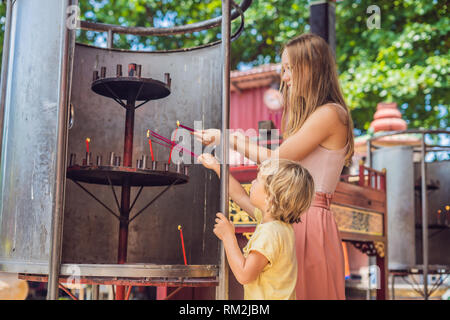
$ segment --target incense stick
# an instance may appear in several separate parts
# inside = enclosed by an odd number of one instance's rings
[[[182,125],[177,119],[177,127],[181,127],[192,132],[196,131],[195,130],[189,127]]]
[[[176,147],[178,151],[184,151],[182,150],[189,152],[192,156],[199,157],[197,156],[196,155],[196,154],[185,148],[184,148],[180,145],[176,144],[174,147],[175,149]],[[153,141],[152,139],[152,142],[163,146],[169,148],[171,148],[171,146],[166,144],[161,143],[157,141]],[[166,141],[165,143],[167,143]]]
[[[151,130],[150,129],[151,134],[156,137],[157,137],[162,140],[170,144],[171,144],[171,141],[165,137],[161,135],[160,135],[155,132]]]
[[[157,141],[153,141],[152,139],[152,142],[163,146],[168,148],[171,146]]]
[[[152,145],[152,142],[150,138],[150,130],[147,130],[147,137],[149,141],[150,150],[152,161],[154,161],[154,157]]]
[[[163,136],[162,136],[151,130],[150,131],[152,136],[161,140],[172,146],[173,145],[175,145],[190,153],[192,156],[197,157],[199,156],[197,155],[191,151],[185,148],[178,144],[177,144]]]

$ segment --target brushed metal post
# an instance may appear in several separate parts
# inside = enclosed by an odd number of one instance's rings
[[[60,59],[61,63],[59,79],[60,84],[59,93],[57,139],[55,185],[55,200],[51,225],[51,243],[49,263],[48,285],[47,300],[54,300],[58,299],[59,280],[59,276],[61,264],[63,224],[66,175],[67,149],[68,141],[68,100],[67,98],[70,79],[68,79],[70,65],[69,56],[69,51],[75,48],[69,44],[69,40],[75,40],[69,34],[69,29],[64,27],[61,31],[61,44]],[[66,17],[66,9],[72,1],[65,0],[62,6],[63,10],[61,17],[61,25],[65,27]]]
[[[3,134],[4,114],[5,110],[7,78],[9,63],[9,54],[11,33],[12,5],[11,0],[6,0],[6,16],[4,36],[3,50],[2,59],[1,82],[0,103],[0,160],[1,158],[2,148]]]
[[[428,226],[427,203],[427,197],[426,174],[426,167],[425,158],[426,154],[425,133],[422,134],[421,149],[421,193],[422,215],[422,241],[423,263],[423,279],[424,299],[427,300],[429,296],[428,291],[428,263],[429,259],[428,254]]]
[[[229,198],[228,194],[229,184],[229,134],[228,136],[229,122],[230,94],[230,77],[231,51],[230,53],[231,39],[230,35],[231,33],[231,7],[230,0],[222,0],[222,17],[221,32],[222,36],[221,51],[223,61],[222,76],[223,81],[222,88],[222,146],[222,156],[220,187],[220,208],[222,213],[228,217],[229,205]],[[228,292],[228,273],[229,267],[226,259],[224,247],[222,242],[220,242],[220,258],[218,286],[216,288],[216,299],[221,300],[227,300],[229,295]]]
[[[108,49],[112,49],[114,45],[114,34],[113,30],[108,30],[107,33],[107,47]]]

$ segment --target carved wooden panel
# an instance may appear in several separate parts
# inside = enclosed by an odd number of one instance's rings
[[[340,231],[371,235],[383,236],[383,216],[381,213],[375,212],[332,204],[331,206],[331,210],[335,216],[336,222]]]
[[[256,225],[256,221],[252,218],[244,211],[232,200],[230,198],[229,205],[229,218],[234,224],[235,225]],[[251,185],[252,184],[242,184],[242,185],[248,194],[250,189]]]

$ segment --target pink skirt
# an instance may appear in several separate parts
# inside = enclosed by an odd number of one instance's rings
[[[308,211],[301,216],[301,222],[294,224],[294,228],[296,237],[296,251],[298,263],[298,278],[296,288],[296,298],[299,300],[345,300],[345,266],[343,250],[339,233],[333,214],[330,210],[331,194],[321,193],[317,192],[311,206]]]

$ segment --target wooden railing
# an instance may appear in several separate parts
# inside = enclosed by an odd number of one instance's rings
[[[341,175],[339,180],[349,183],[356,184],[363,187],[367,187],[378,190],[386,191],[386,169],[382,169],[382,172],[369,167],[364,166],[364,162],[361,160],[359,164],[359,171],[358,175]]]

